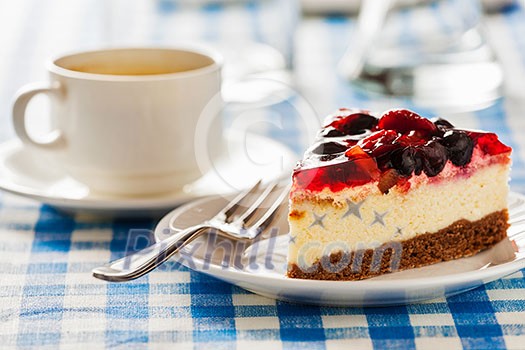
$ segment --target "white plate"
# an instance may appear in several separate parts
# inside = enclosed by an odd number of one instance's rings
[[[380,306],[413,303],[461,293],[515,272],[525,267],[525,197],[511,192],[509,199],[509,207],[511,226],[508,231],[509,237],[495,246],[472,257],[441,263],[425,267],[388,274],[362,281],[323,281],[285,278],[288,239],[287,208],[284,204],[273,225],[278,229],[273,240],[267,234],[256,246],[245,247],[238,243],[234,245],[224,239],[210,240],[210,236],[204,236],[189,244],[176,259],[185,266],[239,286],[260,295],[293,302],[327,305],[352,306]],[[170,234],[170,221],[176,230],[196,224],[212,216],[226,204],[225,198],[211,197],[189,203],[171,212],[160,221],[155,230],[155,239],[158,241]],[[225,251],[231,258],[223,259]]]
[[[108,215],[129,215],[138,216],[162,214],[176,206],[194,199],[212,195],[224,195],[238,191],[251,185],[258,179],[268,181],[284,177],[288,177],[298,158],[287,146],[271,139],[258,135],[230,131],[225,135],[224,153],[212,162],[212,169],[198,180],[185,186],[179,191],[152,196],[130,197],[118,197],[94,192],[85,185],[68,176],[60,167],[45,158],[45,154],[29,149],[16,140],[0,144],[0,189],[18,195],[37,200],[69,212],[85,212]]]

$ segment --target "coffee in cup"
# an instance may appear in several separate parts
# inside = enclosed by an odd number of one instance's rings
[[[196,160],[195,149],[206,149],[220,153],[222,139],[220,118],[207,118],[215,124],[208,126],[207,139],[195,140],[196,126],[202,113],[218,113],[221,107],[220,89],[221,85],[221,60],[215,52],[205,49],[167,48],[127,48],[91,51],[65,55],[51,61],[47,66],[50,77],[48,82],[33,83],[25,86],[18,92],[13,109],[13,121],[16,133],[25,144],[45,151],[73,177],[89,186],[91,190],[117,195],[146,195],[175,190],[186,184],[199,178],[206,169],[200,168]],[[25,111],[32,97],[42,93],[48,95],[51,101],[51,116],[55,130],[47,135],[46,141],[35,140],[27,133]],[[204,143],[206,147],[199,147],[199,143]]]

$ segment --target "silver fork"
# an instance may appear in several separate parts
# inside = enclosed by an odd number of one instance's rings
[[[207,221],[180,231],[169,237],[133,254],[92,270],[93,276],[100,279],[113,282],[120,282],[132,280],[142,276],[159,266],[196,238],[212,229],[222,236],[236,240],[251,240],[257,237],[271,223],[277,210],[288,194],[289,186],[283,188],[276,199],[267,208],[259,208],[277,187],[278,181],[270,183],[243,213],[234,215],[245,200],[259,190],[261,185],[260,180],[252,187],[240,193],[217,214]],[[259,217],[253,224],[251,219],[256,217],[257,213]]]

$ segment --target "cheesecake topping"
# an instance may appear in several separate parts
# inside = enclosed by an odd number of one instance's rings
[[[368,111],[342,108],[330,118],[318,135],[317,142],[307,150],[305,157],[294,170],[294,181],[299,187],[312,191],[320,191],[326,187],[335,192],[350,186],[358,186],[373,181],[378,181],[381,192],[386,193],[390,188],[412,176],[424,174],[430,178],[439,175],[449,160],[455,167],[465,167],[470,163],[474,148],[478,147],[484,155],[494,156],[511,152],[511,148],[500,142],[496,134],[487,132],[457,129],[448,121],[440,118],[432,120],[424,118],[412,111],[405,109],[394,109],[386,111],[379,119]]]

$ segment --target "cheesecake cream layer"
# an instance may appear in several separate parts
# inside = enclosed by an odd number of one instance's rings
[[[483,250],[490,248],[505,239],[508,226],[508,212],[504,210],[490,214],[475,222],[460,220],[449,226],[433,233],[420,234],[399,244],[387,243],[378,248],[358,251],[344,255],[340,252],[323,257],[319,262],[305,269],[295,264],[288,265],[288,277],[293,278],[328,280],[358,280],[398,271],[415,268],[474,255]],[[511,243],[507,239],[507,245]]]
[[[354,187],[350,187],[336,193],[326,190],[314,194],[298,189],[292,192],[289,217],[291,240],[289,247],[288,263],[303,266],[311,265],[323,257],[342,251],[350,252],[355,250],[372,249],[390,241],[399,242],[409,240],[420,234],[436,232],[460,220],[475,222],[492,213],[505,210],[507,203],[509,169],[508,164],[499,162],[477,168],[467,175],[447,176],[446,168],[443,175],[449,178],[445,181],[436,181],[423,176],[413,177],[411,186],[408,191],[394,187],[386,194],[382,194],[375,183]],[[456,167],[449,167],[452,172]]]

